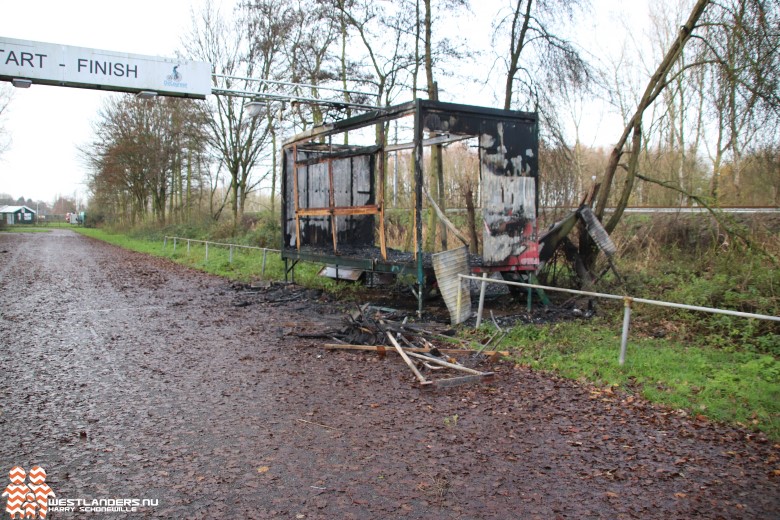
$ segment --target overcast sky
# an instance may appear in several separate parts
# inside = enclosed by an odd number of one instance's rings
[[[58,195],[71,196],[78,192],[86,201],[85,169],[77,147],[88,146],[92,134],[91,125],[104,99],[112,94],[91,90],[34,85],[28,89],[13,89],[13,100],[2,123],[12,139],[12,146],[0,159],[0,193],[50,202]],[[188,31],[191,7],[199,8],[205,0],[134,0],[130,3],[110,0],[27,0],[4,2],[0,12],[0,36],[28,40],[156,56],[173,57],[183,34]],[[582,29],[596,36],[619,15],[619,0],[593,0],[594,10],[600,15],[582,22]],[[646,13],[644,1],[629,3],[632,17],[645,17]],[[603,125],[601,115],[590,116],[593,125],[589,131],[595,136]],[[464,99],[459,102],[479,104],[494,104],[484,100],[480,103]],[[1,88],[11,88],[9,83],[2,82]],[[234,0],[224,0],[223,4],[232,5]]]
[[[112,94],[92,90],[34,85],[28,89],[13,89],[13,100],[3,123],[12,138],[12,148],[0,158],[0,193],[50,202],[59,194],[71,196],[74,192],[85,193],[83,163],[76,148],[90,142],[92,122],[104,99]],[[201,5],[201,0],[134,0],[130,3],[111,0],[28,0],[23,2],[4,2],[0,12],[0,35],[5,37],[156,56],[174,57],[181,36],[189,26],[191,5]]]

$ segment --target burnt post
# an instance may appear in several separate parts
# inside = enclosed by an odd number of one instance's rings
[[[385,142],[386,138],[385,133],[384,122],[378,123],[378,143],[379,149],[377,153],[378,187],[378,193],[376,203],[379,208],[379,228],[380,250],[383,260],[387,261],[386,233],[385,224],[385,196],[386,174],[385,170],[386,162]]]
[[[423,253],[422,226],[423,175],[423,126],[421,118],[421,103],[417,98],[414,113],[414,136],[413,140],[414,154],[415,206],[415,236],[416,240],[415,247],[415,256],[417,264],[418,306],[418,314],[422,314],[424,288]]]

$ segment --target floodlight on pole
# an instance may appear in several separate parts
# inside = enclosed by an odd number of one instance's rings
[[[12,80],[12,85],[17,88],[28,88],[32,85],[32,81],[28,79],[14,78]]]
[[[247,112],[251,117],[258,117],[262,112],[265,107],[265,103],[257,101],[253,101],[246,103]]]
[[[141,91],[136,94],[137,98],[145,100],[152,99],[156,97],[157,97],[158,93],[154,91]]]

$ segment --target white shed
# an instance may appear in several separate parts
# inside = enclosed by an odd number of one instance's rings
[[[0,217],[7,225],[22,224],[34,224],[36,221],[36,211],[26,206],[13,206],[8,205],[4,206],[0,206]]]

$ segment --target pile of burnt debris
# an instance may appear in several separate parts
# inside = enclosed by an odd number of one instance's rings
[[[443,305],[429,305],[422,316],[418,316],[413,305],[403,309],[405,301],[397,295],[383,294],[385,302],[354,305],[345,309],[342,305],[316,305],[331,300],[327,293],[290,283],[261,281],[247,284],[234,282],[230,287],[237,292],[233,304],[237,308],[257,304],[263,306],[291,305],[295,308],[315,310],[305,324],[289,324],[289,334],[302,339],[324,340],[310,345],[327,349],[375,352],[379,356],[398,356],[407,364],[422,387],[447,387],[490,380],[494,375],[493,371],[477,369],[489,365],[510,353],[495,350],[512,327],[587,318],[595,314],[589,302],[569,300],[553,305],[524,310],[524,304],[508,292],[487,298],[484,321],[490,320],[496,329],[475,348],[474,343],[456,338],[456,330],[449,326],[447,310]],[[466,326],[475,325],[475,317],[464,322]]]
[[[233,307],[244,307],[258,303],[275,306],[293,302],[303,303],[323,300],[324,292],[317,289],[312,289],[286,282],[259,281],[250,283],[233,282],[230,288],[237,292],[233,303]]]
[[[486,349],[497,339],[498,333],[478,350],[474,350],[455,337],[455,331],[442,323],[431,323],[409,322],[409,316],[398,310],[364,304],[347,313],[339,325],[333,324],[326,330],[294,333],[299,338],[323,338],[332,341],[320,345],[324,348],[332,350],[371,351],[382,357],[389,355],[398,355],[407,364],[421,387],[450,387],[474,382],[489,381],[495,374],[491,371],[477,370],[474,366],[492,363],[509,353]],[[461,348],[451,348],[459,344]]]

